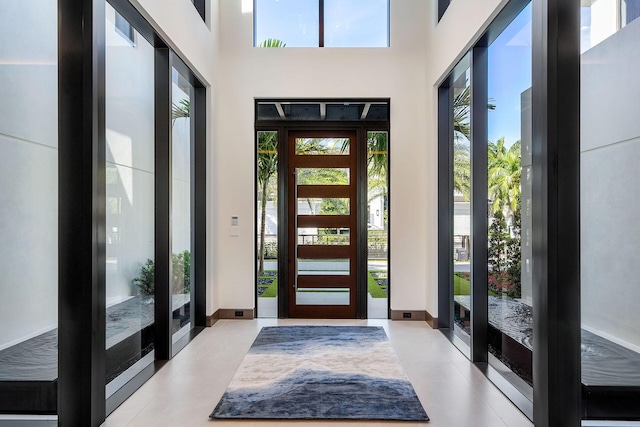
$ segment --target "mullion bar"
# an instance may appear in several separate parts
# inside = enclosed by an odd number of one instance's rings
[[[443,329],[449,328],[453,331],[453,263],[452,259],[453,245],[453,160],[454,153],[453,146],[453,91],[446,82],[439,88],[438,101],[438,243],[438,328]]]
[[[534,424],[540,427],[561,426],[572,427],[581,425],[581,369],[580,258],[580,14],[580,0],[533,0],[532,140],[533,262],[533,289],[534,317],[533,340]]]
[[[319,47],[324,47],[324,0],[319,0]]]
[[[171,127],[171,72],[170,53],[168,48],[156,48],[155,53],[155,76],[156,86],[155,109],[155,275],[155,354],[156,360],[168,360],[171,356],[171,306],[170,285],[169,281],[171,261],[170,253],[171,241],[171,225],[170,218],[171,196],[171,147],[170,143]]]
[[[192,284],[194,292],[195,317],[194,318],[195,326],[206,326],[207,317],[206,308],[206,247],[207,225],[206,217],[207,207],[207,181],[206,177],[207,171],[206,126],[207,115],[206,108],[206,88],[195,86],[193,115],[195,118],[192,124],[195,130],[195,146],[194,150],[195,164],[195,175],[194,184],[195,188],[194,223],[194,251],[192,258],[194,280]]]
[[[357,174],[352,174],[357,178],[356,190],[356,215],[355,228],[358,233],[355,237],[355,242],[357,242],[357,250],[355,266],[355,271],[357,272],[356,295],[358,299],[356,302],[356,314],[359,319],[366,319],[368,316],[368,230],[367,226],[368,220],[367,214],[368,196],[368,170],[367,166],[368,146],[367,141],[368,135],[367,130],[364,125],[356,131],[355,153],[351,154],[356,156],[355,162]]]
[[[59,303],[58,326],[58,425],[76,425],[99,426],[105,418],[106,353],[105,349],[106,301],[105,268],[106,229],[105,138],[105,2],[100,0],[59,0],[58,5],[58,140],[59,212],[58,235],[58,269]]]
[[[473,48],[471,54],[471,184],[471,213],[472,217],[471,224],[472,241],[471,260],[471,352],[470,356],[472,362],[488,362],[488,290],[487,286],[488,272],[488,151],[488,57],[487,48],[479,46]]]

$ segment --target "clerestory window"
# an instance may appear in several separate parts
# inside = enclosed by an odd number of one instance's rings
[[[259,47],[389,47],[389,0],[254,0],[254,46]]]

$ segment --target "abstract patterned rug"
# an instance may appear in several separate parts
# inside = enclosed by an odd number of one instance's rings
[[[210,418],[225,419],[331,419],[425,421],[429,420],[382,327],[318,326],[282,326],[263,328],[250,349]]]

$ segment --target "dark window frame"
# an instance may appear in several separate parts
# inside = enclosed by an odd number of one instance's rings
[[[450,4],[452,0],[436,0],[438,1],[437,5],[438,11],[437,9],[438,19],[438,23],[442,18],[443,16]]]
[[[535,201],[533,213],[534,287],[534,330],[533,375],[534,379],[533,398],[535,405],[486,362],[487,347],[483,342],[487,321],[486,282],[472,284],[473,292],[482,294],[471,312],[472,323],[484,323],[478,329],[472,326],[472,332],[481,335],[471,342],[471,361],[538,426],[579,426],[581,422],[580,299],[579,157],[580,49],[580,3],[576,0],[532,0],[533,54],[532,106],[533,118],[533,196]],[[452,250],[452,153],[453,147],[451,77],[438,88],[438,213],[439,325],[443,333],[453,341],[452,272],[450,261]],[[472,143],[472,176],[479,181],[472,191],[473,197],[481,197],[486,190],[486,166],[482,172],[476,163],[486,164],[486,106],[488,82],[483,52],[530,1],[526,0],[510,0],[484,34],[472,46],[472,71],[472,93],[479,94],[472,101],[472,130],[480,139],[477,144]],[[474,249],[486,252],[486,206],[472,209],[472,229]],[[486,279],[487,259],[480,259],[477,252],[471,266],[475,281]]]
[[[192,2],[197,11],[203,20],[204,21],[206,21],[205,13],[206,11],[206,1],[208,0],[192,0]]]
[[[193,242],[193,288],[195,302],[192,308],[194,323],[190,334],[172,347],[169,325],[170,307],[163,298],[156,299],[156,313],[164,313],[156,319],[155,362],[139,373],[128,383],[107,399],[105,393],[106,380],[105,369],[106,351],[104,346],[106,315],[105,253],[106,237],[105,212],[105,0],[60,0],[58,7],[58,26],[59,91],[59,354],[65,354],[59,360],[58,394],[57,401],[58,422],[62,425],[100,425],[109,413],[127,398],[206,325],[206,147],[206,90],[191,71],[187,72],[195,87],[193,104],[194,159],[202,159],[191,164],[194,181],[192,206]],[[156,260],[169,266],[170,238],[168,197],[163,197],[163,188],[170,181],[171,65],[185,66],[128,0],[109,0],[110,5],[155,47],[156,127]],[[156,298],[160,295],[163,285],[161,280],[156,280]],[[157,279],[161,277],[162,265],[157,266]]]

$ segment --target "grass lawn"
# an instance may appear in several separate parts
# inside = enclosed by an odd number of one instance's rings
[[[277,284],[277,278],[275,278],[271,284],[267,287],[265,291],[261,296],[263,298],[275,298],[277,295],[277,289],[278,291]]]
[[[387,295],[377,282],[375,280],[372,276],[370,272],[368,274],[368,289],[369,295],[370,293],[373,298],[387,298]]]
[[[455,274],[454,275],[454,295],[470,295],[470,281]]]
[[[470,281],[455,274],[454,275],[454,295],[470,295]],[[497,296],[497,294],[489,290],[488,295],[491,296]]]

